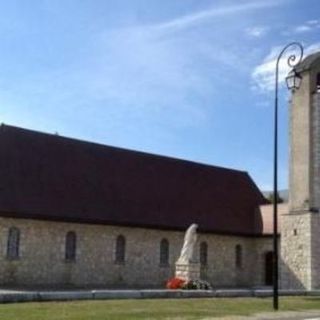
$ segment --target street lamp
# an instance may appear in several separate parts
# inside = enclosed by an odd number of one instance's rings
[[[273,306],[274,310],[278,310],[278,241],[278,167],[277,169],[278,163],[278,93],[279,71],[279,63],[285,51],[290,48],[299,48],[299,55],[292,54],[288,57],[287,62],[288,66],[292,68],[287,77],[286,82],[289,90],[295,90],[299,88],[301,83],[302,77],[298,74],[294,68],[297,64],[301,62],[303,55],[303,48],[301,44],[297,42],[292,42],[285,46],[280,53],[278,57],[276,62],[275,79],[275,86],[274,129],[274,185],[273,208],[273,217],[274,221],[273,226],[273,291]]]
[[[301,75],[294,69],[288,74],[288,76],[286,78],[286,83],[289,90],[294,90],[299,89],[302,79]]]

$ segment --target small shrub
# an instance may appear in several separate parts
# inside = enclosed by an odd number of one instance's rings
[[[211,284],[206,281],[202,280],[191,280],[189,281],[184,283],[182,287],[182,289],[189,290],[212,290]]]

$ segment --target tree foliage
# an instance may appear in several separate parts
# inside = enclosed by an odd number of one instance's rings
[[[268,200],[272,203],[274,203],[274,193],[270,193],[269,197],[268,195]],[[277,203],[283,203],[284,201],[280,196],[278,191],[277,196]]]

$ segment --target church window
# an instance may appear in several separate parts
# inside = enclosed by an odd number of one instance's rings
[[[164,239],[161,240],[160,245],[160,266],[165,266],[169,265],[169,244],[168,240],[164,238]]]
[[[20,231],[18,228],[12,227],[9,230],[8,236],[7,249],[7,258],[10,259],[17,259],[19,258],[19,254],[20,236]]]
[[[236,259],[236,267],[238,268],[242,268],[243,261],[242,256],[242,246],[238,244],[238,246],[237,244],[235,249]]]
[[[115,263],[122,264],[124,264],[125,260],[125,253],[126,241],[124,236],[120,235],[119,235],[116,240],[115,257]]]
[[[200,245],[200,263],[202,266],[206,266],[207,265],[208,251],[208,246],[206,242],[201,242]]]
[[[65,260],[68,261],[75,261],[76,259],[76,233],[72,231],[69,231],[66,236],[65,251]]]

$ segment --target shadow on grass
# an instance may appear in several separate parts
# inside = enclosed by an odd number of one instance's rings
[[[316,301],[320,302],[320,297],[314,297],[311,296],[307,297],[303,297],[302,299],[305,301]]]

